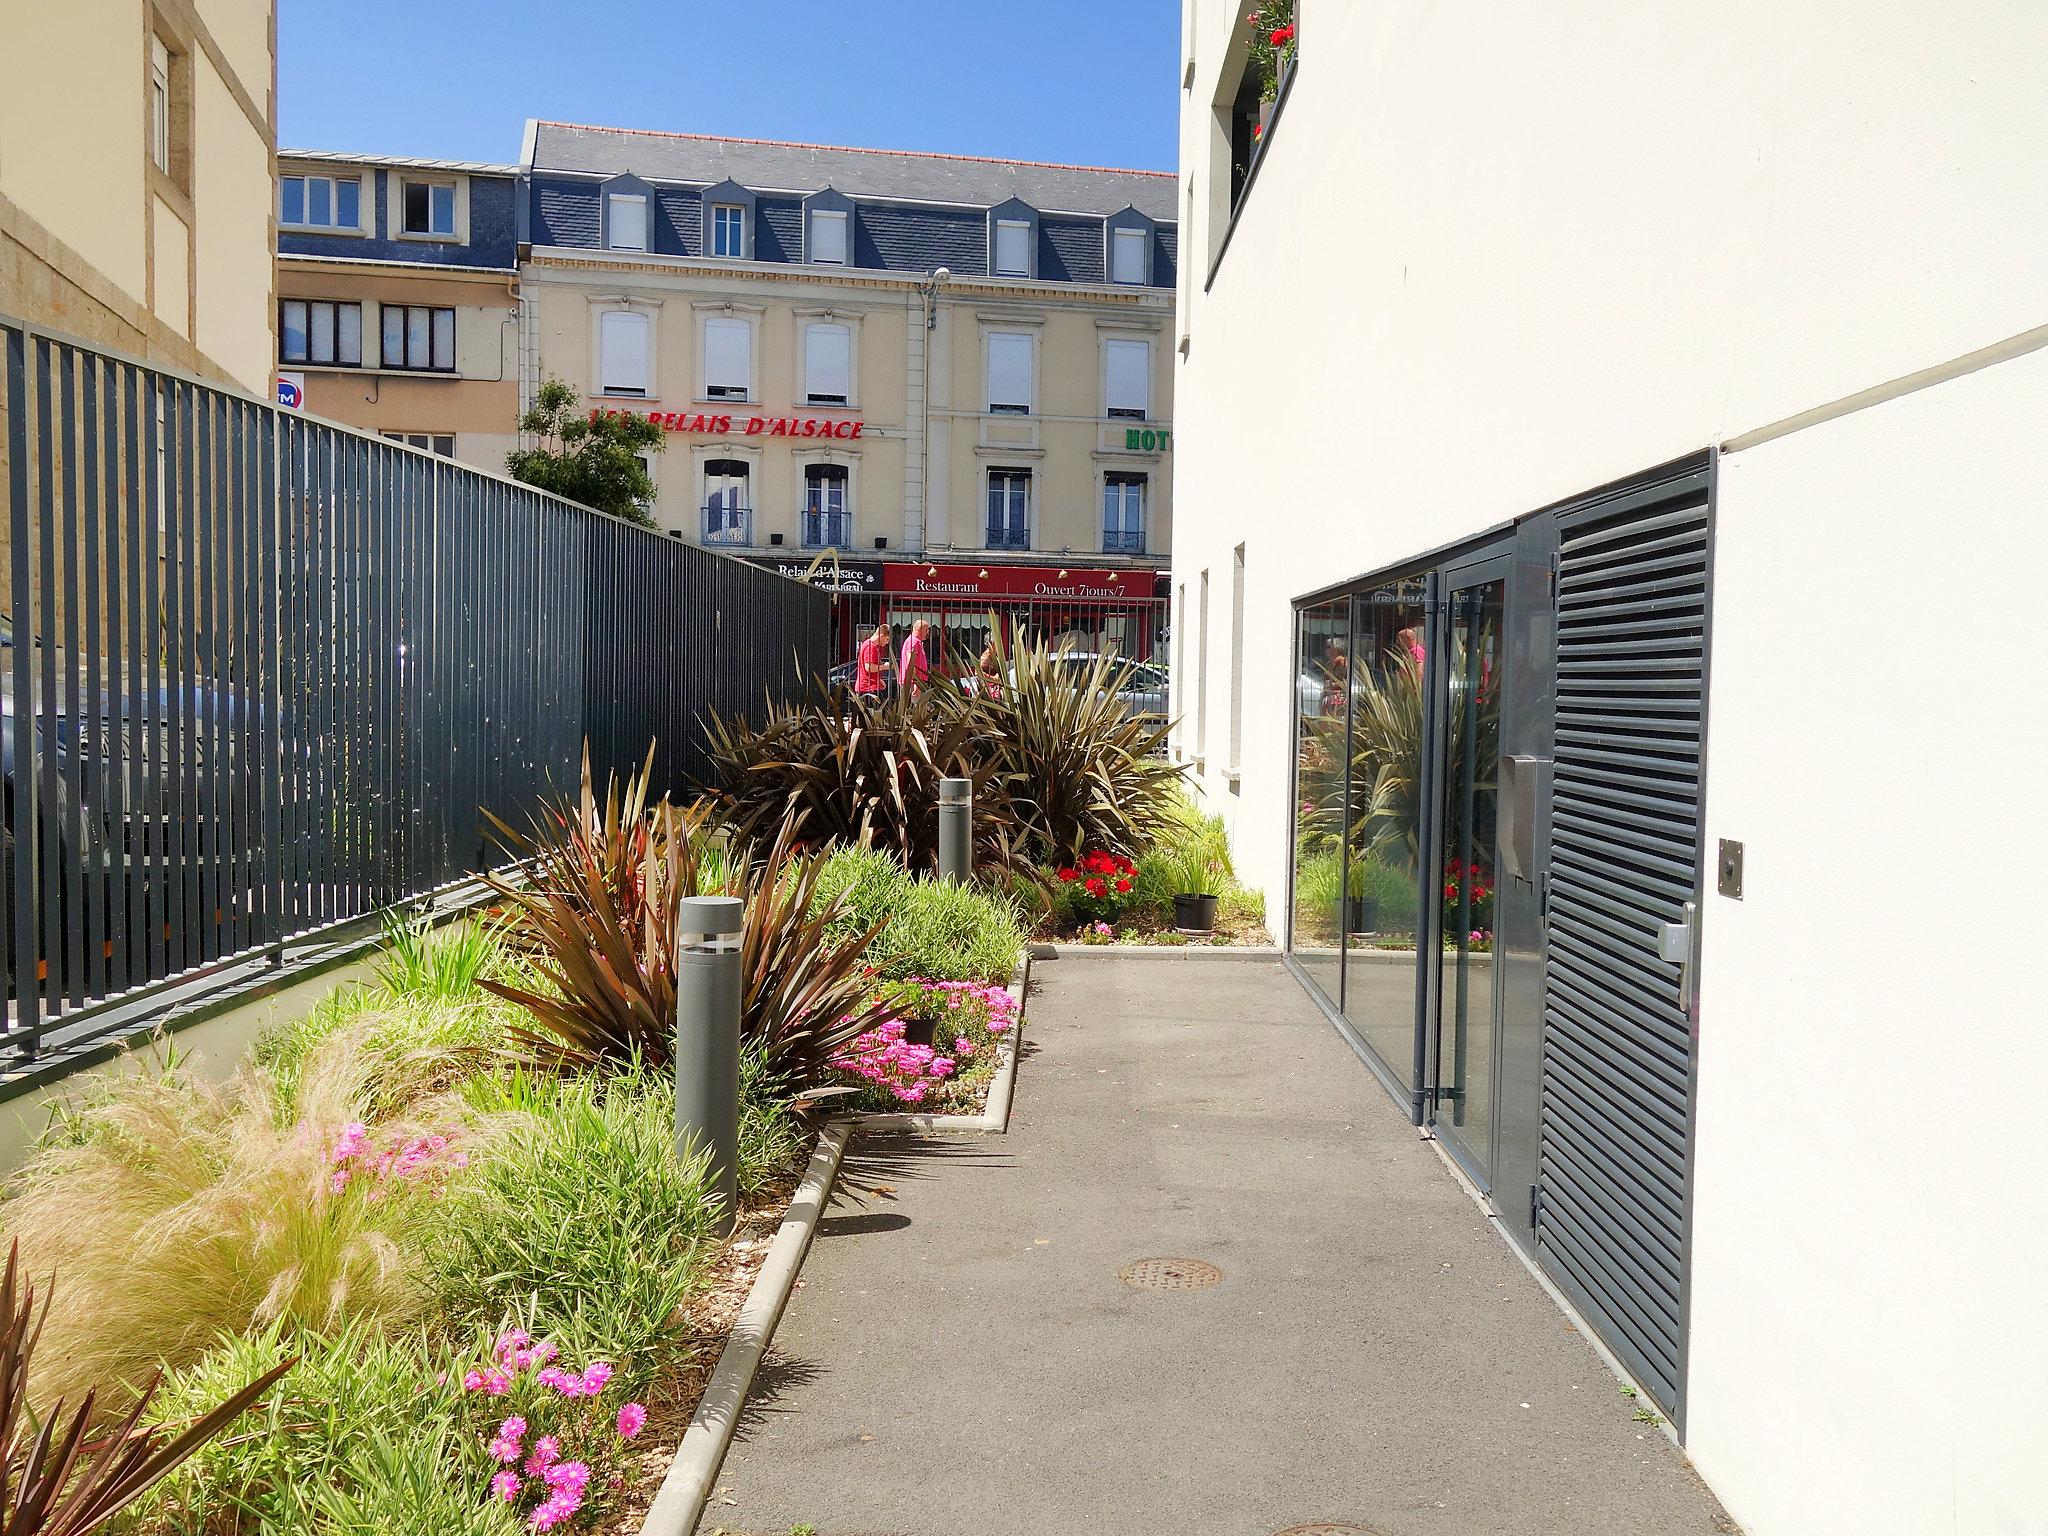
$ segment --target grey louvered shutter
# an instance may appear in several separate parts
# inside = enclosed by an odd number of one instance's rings
[[[1661,925],[1680,921],[1698,889],[1709,544],[1708,480],[1702,470],[1562,520],[1557,593],[1557,699],[1537,1243],[1549,1271],[1669,1414],[1680,1410],[1684,1369],[1686,1204],[1693,1044],[1676,965],[1658,957]]]

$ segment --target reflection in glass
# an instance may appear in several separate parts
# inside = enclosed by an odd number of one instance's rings
[[[1443,944],[1438,958],[1442,1023],[1438,1039],[1438,1126],[1450,1131],[1482,1171],[1490,1171],[1494,1092],[1495,971],[1493,945],[1501,675],[1499,644],[1505,585],[1499,581],[1453,591],[1449,601],[1447,743],[1444,785]]]
[[[1421,902],[1419,843],[1424,743],[1426,585],[1415,576],[1359,594],[1353,603],[1349,688],[1351,699],[1345,924],[1344,1014],[1395,1079],[1413,1088],[1417,1009],[1416,948]]]
[[[1296,831],[1290,947],[1300,966],[1333,1003],[1338,999],[1343,868],[1344,778],[1347,736],[1349,612],[1348,598],[1303,609],[1299,615],[1299,671],[1296,681]]]

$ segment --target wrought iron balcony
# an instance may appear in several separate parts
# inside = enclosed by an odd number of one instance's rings
[[[1133,554],[1145,554],[1145,538],[1142,530],[1118,530],[1106,529],[1103,536],[1103,549],[1104,553]]]
[[[852,545],[851,514],[844,510],[830,510],[807,505],[800,509],[802,547],[809,549],[850,549]]]
[[[751,508],[720,504],[708,504],[703,508],[702,529],[702,541],[705,546],[726,547],[747,547],[751,541]]]

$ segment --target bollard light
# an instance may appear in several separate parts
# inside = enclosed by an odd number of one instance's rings
[[[745,909],[741,900],[727,896],[699,896],[680,901],[677,928],[676,1027],[674,1058],[676,1085],[676,1146],[678,1158],[704,1154],[711,1186],[719,1201],[717,1229],[728,1235],[736,1222],[740,1083],[740,1034],[743,982],[740,951]]]
[[[971,879],[972,786],[967,777],[941,778],[938,787],[938,872],[941,879],[964,885]]]

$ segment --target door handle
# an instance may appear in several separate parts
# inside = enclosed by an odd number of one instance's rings
[[[1678,1003],[1690,1026],[1697,1026],[1697,976],[1700,954],[1701,926],[1698,902],[1688,900],[1683,907],[1683,919],[1661,925],[1658,934],[1658,951],[1661,959],[1679,965]]]

